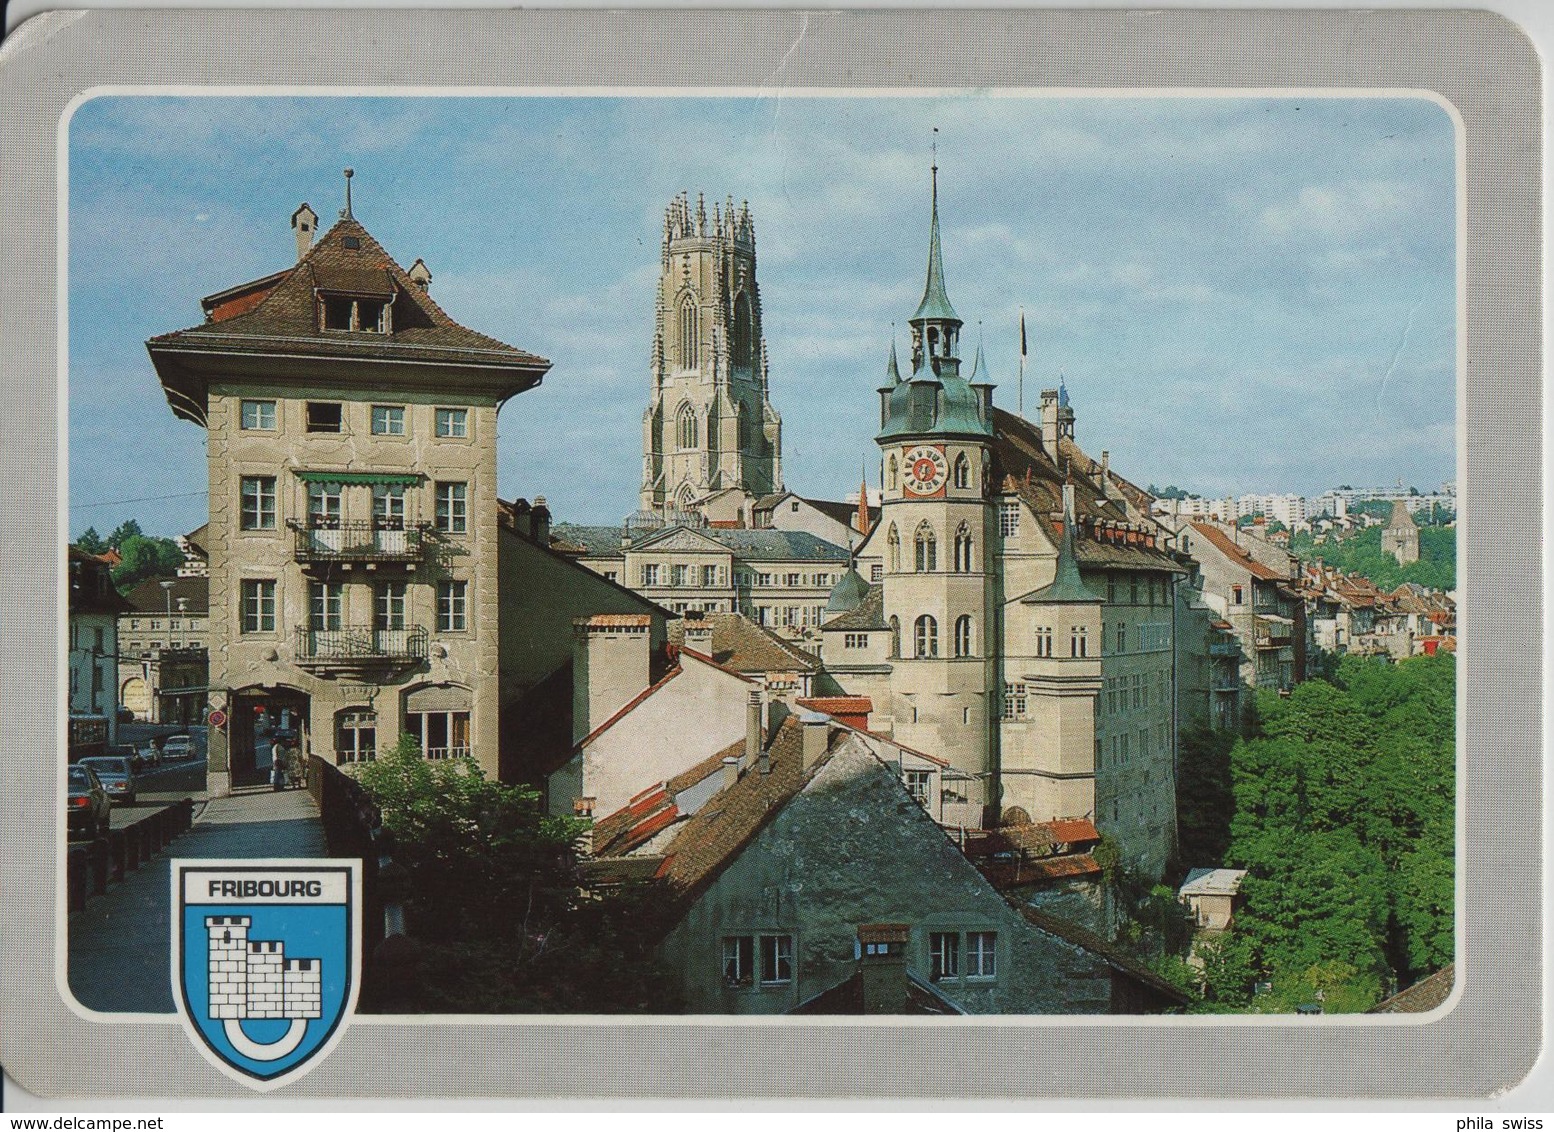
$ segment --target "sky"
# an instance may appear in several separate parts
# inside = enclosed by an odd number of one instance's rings
[[[785,485],[809,497],[842,498],[867,466],[878,484],[878,395],[893,332],[902,354],[925,275],[935,128],[944,268],[968,358],[980,338],[1002,408],[1016,409],[1021,309],[1027,322],[1026,410],[1062,377],[1077,415],[1076,439],[1130,480],[1216,495],[1408,484],[1427,492],[1456,476],[1456,196],[1454,123],[1436,103],[1416,98],[990,97],[800,97],[770,94],[746,97],[98,97],[81,105],[68,127],[68,360],[71,535],[135,518],[148,533],[176,536],[205,522],[203,430],[171,415],[143,345],[148,337],[201,322],[200,298],[294,263],[290,214],[307,200],[328,226],[344,203],[343,167],[353,167],[353,213],[403,267],[424,258],[437,302],[458,322],[554,362],[542,385],[509,401],[499,417],[499,491],[504,497],[545,495],[557,521],[613,523],[636,509],[664,208],[679,191],[750,202],[773,403],[783,418]]]

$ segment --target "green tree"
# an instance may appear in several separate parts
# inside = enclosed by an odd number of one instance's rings
[[[109,549],[108,543],[103,540],[94,527],[90,526],[75,539],[75,545],[81,550],[89,554],[98,555]]]
[[[576,849],[588,823],[546,813],[537,790],[493,781],[470,759],[427,761],[409,736],[360,770],[359,780],[380,810],[383,825],[390,835],[395,867],[402,871],[410,933],[417,945],[409,999],[418,1010],[501,1013],[662,1011],[670,1008],[650,956],[654,904],[646,891],[633,890],[605,897],[590,896],[581,886]]]
[[[115,548],[121,548],[127,539],[142,536],[143,532],[137,520],[129,519],[120,523],[107,538],[108,545]]]
[[[168,539],[147,537],[139,534],[130,534],[116,546],[122,562],[111,571],[116,585],[124,589],[143,579],[172,573],[183,563],[184,557],[176,543]]]
[[[1230,756],[1236,738],[1233,733],[1198,727],[1183,728],[1179,741],[1178,818],[1179,856],[1188,867],[1222,862],[1230,841],[1230,825],[1235,809]]]

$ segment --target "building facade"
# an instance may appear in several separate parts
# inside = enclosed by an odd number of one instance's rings
[[[709,217],[700,195],[694,208],[684,194],[671,203],[665,214],[652,358],[652,383],[649,405],[643,417],[644,447],[641,510],[656,515],[694,514],[751,525],[751,510],[756,499],[781,491],[781,420],[768,398],[768,366],[757,280],[754,224],[747,204],[736,209],[731,198]]]
[[[259,720],[297,720],[307,749],[339,763],[357,762],[409,733],[428,757],[470,756],[497,774],[499,726],[497,412],[508,398],[539,383],[549,362],[458,325],[430,298],[431,274],[419,260],[407,273],[349,212],[314,244],[315,214],[305,204],[292,217],[299,258],[290,268],[203,299],[205,323],[151,339],[147,347],[173,413],[206,429],[211,515],[204,541],[209,573],[210,706],[226,718],[209,736],[211,788],[257,779],[255,735]]]
[[[991,379],[979,347],[968,373],[962,371],[961,322],[947,296],[941,248],[935,171],[927,276],[922,300],[911,319],[910,375],[902,376],[893,342],[881,396],[882,513],[860,550],[853,597],[834,603],[821,655],[843,690],[872,698],[875,725],[915,748],[943,755],[969,786],[985,824],[1087,817],[1122,846],[1129,867],[1158,877],[1175,842],[1174,580],[1183,571],[1150,513],[1151,498],[1081,451],[1074,438],[1075,415],[1064,388],[1042,392],[1038,425],[993,407]]]
[[[117,619],[125,604],[113,582],[109,563],[72,545],[67,550],[68,603],[67,626],[68,714],[69,718],[68,745],[70,762],[85,755],[102,754],[107,745],[117,741],[116,661],[118,652]]]
[[[208,576],[182,567],[176,577],[146,579],[131,588],[125,596],[129,609],[118,617],[119,642],[118,674],[119,700],[140,721],[185,726],[202,724],[208,688]]]

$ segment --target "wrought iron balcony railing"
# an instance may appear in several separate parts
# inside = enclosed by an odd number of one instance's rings
[[[296,628],[296,659],[299,664],[308,665],[394,663],[407,664],[424,660],[427,654],[427,630],[420,625],[398,629],[379,629],[368,626],[343,626],[339,628],[321,629],[302,627]]]
[[[382,562],[416,563],[423,559],[425,524],[390,520],[351,520],[329,521],[310,520],[306,525],[294,522],[295,556],[299,562]]]

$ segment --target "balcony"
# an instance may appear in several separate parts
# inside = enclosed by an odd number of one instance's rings
[[[296,629],[296,664],[307,668],[349,670],[377,667],[409,666],[423,661],[427,654],[427,630],[420,626],[386,630],[363,626],[345,626],[331,629],[315,629],[300,627]]]
[[[1211,642],[1208,647],[1208,655],[1212,657],[1236,657],[1240,655],[1240,644],[1235,641],[1224,641],[1222,642]]]
[[[372,566],[383,564],[410,566],[423,561],[425,524],[409,523],[398,520],[355,520],[321,521],[314,520],[305,525],[294,523],[295,557],[299,563],[362,564]]]

